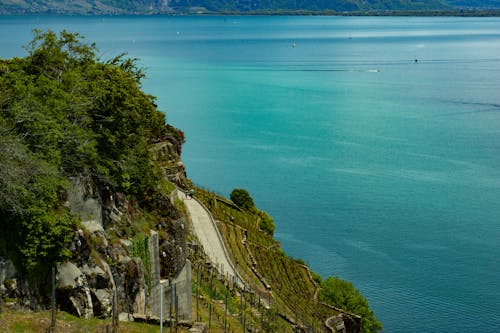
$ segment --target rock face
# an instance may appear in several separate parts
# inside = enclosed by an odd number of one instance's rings
[[[181,275],[184,285],[176,290],[179,299],[184,299],[182,306],[191,300],[190,273],[186,276],[186,270],[190,271],[190,266],[186,261],[188,252],[186,242],[187,232],[186,223],[183,216],[176,207],[174,199],[167,196],[154,197],[147,202],[155,211],[156,221],[148,220],[148,226],[153,229],[148,233],[133,224],[143,215],[141,209],[148,210],[135,202],[129,202],[125,194],[112,191],[111,185],[103,184],[89,175],[82,174],[69,179],[72,186],[61,197],[65,204],[80,221],[80,228],[75,230],[70,247],[72,257],[69,262],[63,263],[57,267],[56,286],[57,305],[63,310],[82,317],[108,317],[115,313],[151,315],[158,306],[160,281],[173,281]],[[189,183],[180,157],[182,137],[165,136],[152,145],[151,154],[155,162],[160,165],[165,177],[179,186],[185,186]],[[33,307],[49,303],[49,298],[38,300],[26,280],[21,278],[9,259],[0,257],[0,297],[8,297]],[[147,250],[138,254],[135,248],[144,236]],[[184,310],[183,317],[190,318],[191,305]],[[122,315],[124,319],[132,316]]]
[[[72,263],[68,262],[59,266],[57,270],[58,271],[57,294],[56,292],[58,303],[62,308],[81,317],[88,318],[92,317],[94,315],[93,306],[89,285],[86,277],[78,267]]]
[[[82,317],[89,317],[93,316],[108,317],[112,314],[114,294],[116,290],[116,313],[132,313],[150,314],[158,304],[159,294],[158,286],[162,278],[175,278],[185,265],[187,252],[185,239],[187,234],[183,218],[169,200],[159,203],[161,209],[170,212],[171,219],[160,220],[157,225],[158,231],[151,231],[147,240],[149,262],[146,267],[141,258],[132,256],[131,249],[132,241],[123,237],[116,241],[110,241],[110,235],[121,237],[132,224],[131,214],[129,210],[130,204],[124,195],[111,192],[108,188],[98,189],[91,179],[82,176],[72,180],[72,187],[68,194],[68,206],[81,220],[82,229],[76,231],[71,248],[74,254],[73,260],[58,267],[57,284],[57,299],[61,309]],[[191,299],[191,288],[185,288],[181,291],[190,294],[181,296]]]
[[[166,136],[152,147],[151,152],[154,160],[160,163],[165,177],[174,183],[183,186],[189,185],[189,181],[186,176],[185,168],[183,163],[179,158],[181,151],[181,144],[178,140],[171,136]]]

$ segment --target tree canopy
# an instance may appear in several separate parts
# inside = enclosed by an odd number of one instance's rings
[[[134,59],[121,55],[107,61],[98,60],[96,45],[87,42],[77,33],[34,30],[34,39],[25,47],[28,53],[26,57],[0,60],[0,253],[15,259],[17,268],[26,272],[34,272],[42,267],[66,260],[69,256],[68,245],[78,222],[64,204],[64,193],[69,184],[68,177],[83,174],[90,176],[114,190],[123,192],[128,195],[144,195],[155,191],[162,172],[151,161],[149,147],[154,140],[166,135],[177,135],[174,128],[165,126],[165,115],[157,110],[153,97],[143,92],[140,84],[144,75]]]
[[[236,188],[238,189],[233,189],[230,195],[230,199],[239,207],[243,209],[250,210],[254,209],[255,205],[253,199],[250,195],[248,191],[244,189],[240,189]]]

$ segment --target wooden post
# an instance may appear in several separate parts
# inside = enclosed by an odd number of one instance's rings
[[[224,327],[224,332],[227,333],[227,321],[228,305],[228,291],[226,288],[225,303],[225,310]]]
[[[169,316],[170,322],[170,333],[174,332],[173,331],[173,310],[174,304],[174,287],[173,283],[170,287],[171,297],[170,312]]]
[[[51,317],[51,329],[52,331],[55,327],[55,323],[56,301],[55,287],[56,281],[55,267],[52,267],[52,284],[51,303],[52,312]]]
[[[209,333],[211,329],[211,325],[212,309],[212,305],[213,293],[212,289],[213,285],[213,276],[212,274],[210,281],[209,296]]]
[[[199,308],[198,304],[199,300],[199,293],[200,275],[200,270],[198,265],[196,275],[197,276],[196,281],[196,320],[198,323],[199,319]]]
[[[117,323],[117,308],[116,310],[117,304],[117,294],[116,285],[114,289],[114,290],[112,306],[112,332],[115,333],[116,333]]]
[[[175,314],[175,332],[177,333],[178,329],[178,312],[179,314],[178,305],[178,296],[176,290],[176,285],[174,285],[174,290]]]
[[[246,299],[243,293],[243,332],[246,332],[246,316],[245,311],[246,313]]]

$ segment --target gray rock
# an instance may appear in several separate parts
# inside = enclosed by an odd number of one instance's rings
[[[0,257],[0,284],[3,284],[4,280],[9,279],[11,279],[15,277],[17,273],[15,268],[11,260],[8,259],[3,257]]]
[[[134,318],[131,313],[130,315],[129,313],[121,312],[123,313],[119,313],[118,318],[119,321],[125,322],[129,321],[128,322],[134,321]]]
[[[84,222],[93,222],[102,225],[103,221],[102,217],[101,200],[99,195],[95,189],[92,181],[88,177],[81,176],[77,177],[71,178],[71,186],[67,192],[67,196],[68,204],[72,212],[80,218]]]
[[[57,283],[57,289],[56,294],[61,305],[61,309],[62,309],[80,317],[89,318],[93,316],[93,307],[91,294],[86,277],[76,265],[70,262],[68,262],[58,266]]]
[[[105,289],[111,287],[110,279],[107,273],[102,269],[99,266],[89,267],[86,263],[81,269],[84,274],[85,274],[90,287],[96,289]]]
[[[77,266],[70,262],[62,264],[58,267],[57,272],[58,270],[58,275],[57,288],[62,289],[74,289],[83,286],[83,282],[84,277],[82,272]]]
[[[12,292],[13,293],[17,287],[17,280],[15,279],[17,272],[11,260],[0,256],[0,296],[6,293],[10,296],[9,297],[13,296]],[[14,284],[14,286],[11,285]]]
[[[107,317],[111,316],[112,310],[113,291],[108,289],[92,289],[91,292],[92,296],[93,308],[95,316],[100,316]]]
[[[205,323],[199,322],[195,322],[192,327],[189,331],[191,333],[204,333],[208,332],[207,326]]]

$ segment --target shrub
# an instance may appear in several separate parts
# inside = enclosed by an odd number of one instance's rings
[[[353,284],[341,279],[337,277],[328,277],[321,285],[321,290],[319,296],[320,300],[349,312],[356,314],[362,317],[362,333],[375,333],[382,329],[381,323],[376,319],[373,311],[369,307],[368,302],[361,294],[358,290],[354,288]]]
[[[230,195],[230,199],[239,207],[243,209],[250,210],[255,209],[255,205],[253,200],[248,191],[244,189],[233,189],[233,190]]]

